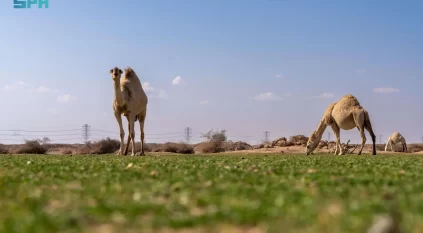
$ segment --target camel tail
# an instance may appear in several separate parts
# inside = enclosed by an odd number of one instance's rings
[[[372,155],[376,155],[376,146],[375,141],[376,143],[376,137],[373,131],[372,126],[369,115],[367,111],[365,111],[365,115],[364,126],[370,134],[372,139],[373,144],[373,148]]]

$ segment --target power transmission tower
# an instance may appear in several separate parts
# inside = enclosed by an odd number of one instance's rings
[[[379,135],[379,144],[382,144],[382,135]]]
[[[264,142],[267,143],[269,142],[269,138],[270,132],[266,131],[264,133]]]
[[[190,127],[186,127],[184,131],[185,137],[185,141],[186,139],[187,143],[190,143],[190,141],[192,137],[192,129]]]
[[[87,143],[90,136],[90,126],[88,124],[84,124],[82,127],[82,136],[84,140],[85,143]]]
[[[330,142],[330,132],[328,132],[328,142]]]

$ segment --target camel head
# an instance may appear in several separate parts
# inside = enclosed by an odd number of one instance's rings
[[[114,68],[110,70],[110,74],[111,74],[114,81],[116,81],[120,80],[122,73],[123,73],[122,70],[117,67]]]
[[[305,149],[306,155],[309,155],[313,153],[313,152],[317,147],[320,141],[320,138],[318,136],[316,131],[313,131],[313,132],[310,136],[307,142],[306,147],[306,151]]]

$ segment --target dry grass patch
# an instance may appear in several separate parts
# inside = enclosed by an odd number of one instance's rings
[[[0,154],[8,154],[9,152],[7,148],[2,144],[0,144]]]
[[[23,145],[19,145],[13,153],[16,154],[44,154],[47,152],[47,148],[38,141],[40,140],[26,140],[24,144]]]

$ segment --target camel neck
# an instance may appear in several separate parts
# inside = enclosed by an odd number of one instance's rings
[[[114,88],[115,96],[115,100],[118,104],[119,106],[123,105],[123,101],[122,94],[120,87],[120,80],[116,81],[114,81]]]
[[[322,120],[319,124],[316,130],[318,138],[320,139],[322,136],[324,132],[327,127],[327,124]]]

